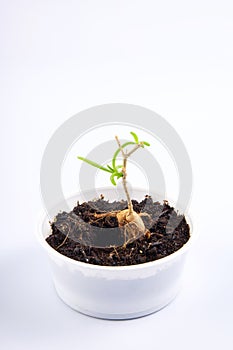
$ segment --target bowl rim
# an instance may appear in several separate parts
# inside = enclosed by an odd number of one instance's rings
[[[193,243],[194,239],[196,236],[193,229],[193,225],[188,214],[184,214],[190,229],[190,236],[188,241],[179,249],[173,253],[169,255],[159,259],[152,261],[133,265],[121,266],[115,266],[97,265],[83,262],[75,260],[64,255],[60,253],[50,246],[45,239],[45,237],[43,234],[43,226],[46,220],[50,221],[48,215],[45,210],[46,209],[42,209],[38,216],[36,233],[37,239],[48,254],[54,257],[54,258],[62,260],[65,264],[71,264],[77,267],[87,269],[101,271],[110,271],[114,272],[117,271],[121,271],[138,270],[148,268],[158,267],[173,261],[182,256],[190,247]],[[143,191],[143,188],[134,188],[134,190],[138,190]],[[99,189],[109,190],[109,187],[104,187]],[[74,197],[74,195],[68,197],[68,199]],[[173,201],[168,200],[169,203]],[[81,193],[79,192],[75,196],[79,194]],[[88,191],[83,192],[89,192]]]

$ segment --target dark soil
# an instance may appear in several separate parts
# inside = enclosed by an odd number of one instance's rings
[[[160,259],[171,254],[179,249],[189,240],[190,234],[190,229],[184,216],[175,211],[165,200],[163,204],[158,202],[154,202],[150,196],[145,196],[145,199],[140,202],[132,201],[134,209],[137,213],[144,213],[141,217],[149,234],[144,235],[129,243],[124,246],[126,239],[124,232],[124,227],[118,227],[118,222],[115,216],[114,211],[126,209],[128,204],[124,201],[110,203],[102,197],[98,200],[86,202],[79,204],[69,213],[65,212],[59,213],[51,224],[52,233],[46,240],[48,244],[62,254],[68,257],[79,261],[97,265],[112,266],[122,266],[139,264]],[[96,218],[95,213],[99,214],[109,212],[113,212],[111,215],[101,218]]]

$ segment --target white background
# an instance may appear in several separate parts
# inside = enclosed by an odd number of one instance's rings
[[[232,330],[233,318],[233,280],[232,183],[233,173],[232,169],[233,65],[233,4],[231,0],[162,1],[112,0],[62,0],[1,0],[0,16],[1,38],[0,90],[1,102],[1,222],[0,261],[0,346],[2,350],[41,349],[126,349],[130,350],[151,349],[231,349],[233,340]],[[148,317],[130,321],[104,321],[90,318],[79,314],[65,306],[56,296],[52,284],[48,262],[44,253],[34,237],[37,215],[42,206],[39,188],[40,163],[44,148],[55,129],[69,117],[86,108],[96,105],[111,102],[123,102],[141,105],[154,110],[173,125],[183,140],[191,158],[194,176],[194,188],[190,213],[200,236],[187,261],[183,288],[176,300],[165,309]]]

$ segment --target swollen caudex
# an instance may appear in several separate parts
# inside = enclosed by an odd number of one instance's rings
[[[145,227],[143,222],[141,218],[138,213],[134,212],[136,211],[129,212],[129,209],[124,209],[126,210],[119,211],[116,216],[117,216],[118,222],[120,227],[124,226],[130,223],[134,223],[137,228],[140,232],[145,233]]]
[[[141,236],[146,235],[147,231],[143,222],[139,214],[134,211],[129,212],[129,209],[125,209],[117,213],[116,217],[117,216],[119,227],[123,227],[124,231],[125,241],[125,245],[136,239]]]
[[[139,213],[141,214],[136,213],[133,209],[131,212],[128,208],[120,211],[113,211],[105,213],[101,213],[99,214],[95,213],[94,216],[96,220],[109,216],[113,216],[117,218],[119,227],[123,229],[125,240],[125,245],[142,236],[150,234],[150,232],[146,229],[142,219],[141,216],[147,215],[149,214],[143,213]]]

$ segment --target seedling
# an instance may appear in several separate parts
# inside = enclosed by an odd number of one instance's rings
[[[130,133],[135,141],[129,141],[122,144],[117,136],[115,137],[118,147],[114,154],[110,165],[103,166],[91,160],[81,157],[77,158],[97,168],[106,172],[110,173],[110,180],[113,185],[116,186],[116,181],[122,178],[123,185],[124,191],[126,195],[127,200],[128,208],[124,210],[105,213],[95,214],[95,218],[99,218],[107,216],[116,216],[120,227],[124,226],[125,238],[125,245],[142,234],[148,235],[149,231],[145,229],[145,227],[141,216],[145,215],[144,213],[138,214],[134,211],[132,202],[129,193],[127,185],[127,161],[130,156],[140,148],[144,148],[146,146],[150,146],[149,142],[144,141],[140,141],[136,133],[132,132]],[[123,160],[123,164],[117,165],[117,158],[121,152]],[[133,146],[129,152],[127,152],[126,147]]]

